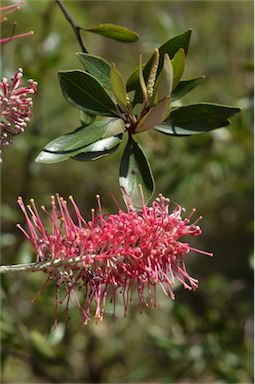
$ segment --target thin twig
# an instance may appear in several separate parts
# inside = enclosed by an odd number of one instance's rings
[[[88,53],[88,51],[85,46],[82,39],[81,34],[80,32],[82,28],[76,24],[76,23],[71,16],[63,4],[61,0],[56,0],[57,5],[58,4],[67,20],[71,25],[73,29],[77,39],[81,48],[84,53]]]

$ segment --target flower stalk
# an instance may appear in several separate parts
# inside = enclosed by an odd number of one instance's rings
[[[1,265],[0,268],[0,274],[11,272],[33,272],[42,271],[46,273],[47,269],[57,268],[61,266],[65,266],[81,262],[87,257],[85,256],[81,256],[83,257],[78,257],[65,260],[60,259],[50,260],[51,261],[34,262],[21,264],[7,265]]]

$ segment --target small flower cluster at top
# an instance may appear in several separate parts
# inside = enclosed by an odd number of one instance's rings
[[[92,303],[96,302],[95,318],[101,320],[104,314],[107,296],[113,304],[113,311],[115,315],[115,302],[117,290],[123,295],[125,315],[132,296],[136,291],[140,304],[156,306],[156,288],[158,284],[164,293],[174,299],[173,288],[177,281],[181,282],[185,288],[192,290],[197,289],[198,281],[189,275],[185,266],[184,258],[191,250],[212,256],[212,254],[192,248],[188,243],[180,241],[181,236],[198,236],[202,233],[197,223],[201,217],[192,223],[190,222],[195,210],[183,220],[181,216],[184,210],[181,206],[176,206],[173,212],[169,214],[169,200],[161,195],[148,208],[143,201],[142,209],[138,210],[134,207],[128,195],[122,193],[128,211],[124,211],[119,207],[118,214],[111,214],[107,215],[102,213],[100,198],[97,195],[98,207],[98,215],[93,208],[91,221],[85,221],[72,196],[69,197],[76,220],[72,218],[67,201],[58,195],[52,197],[52,207],[50,212],[43,206],[41,207],[48,217],[50,225],[50,231],[48,231],[42,221],[33,199],[30,205],[25,206],[20,196],[18,202],[25,216],[29,228],[28,232],[18,224],[17,225],[22,231],[33,246],[37,255],[37,261],[49,261],[48,267],[43,270],[48,274],[47,281],[36,297],[40,294],[51,279],[56,283],[56,299],[55,320],[56,322],[58,303],[66,302],[67,314],[70,298],[82,313],[82,320],[86,324],[90,317]],[[62,291],[63,298],[59,299]]]
[[[22,81],[23,72],[22,68],[19,68],[9,83],[7,78],[3,78],[0,84],[0,112],[1,116],[0,129],[0,149],[5,146],[12,144],[12,136],[22,133],[30,120],[32,113],[32,104],[33,106],[31,95],[35,94],[37,90],[37,83],[33,79],[28,80],[28,85],[22,86],[23,82]]]
[[[8,20],[6,16],[16,11],[20,10],[21,6],[25,3],[22,1],[19,2],[8,6],[2,7],[0,7],[0,23],[1,23]],[[33,34],[34,33],[33,31],[29,31],[21,34],[14,35],[4,38],[0,38],[0,45],[3,45],[8,43],[11,41],[28,36]],[[14,24],[14,29],[16,25],[17,24]]]

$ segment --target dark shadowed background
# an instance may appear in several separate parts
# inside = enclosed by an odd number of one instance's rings
[[[194,207],[204,218],[202,222],[203,236],[195,243],[199,248],[214,252],[214,258],[190,253],[187,259],[187,268],[192,276],[199,279],[199,289],[195,292],[188,292],[181,287],[176,290],[176,298],[174,302],[159,291],[157,309],[146,308],[140,313],[135,301],[131,304],[127,317],[123,317],[123,304],[119,297],[116,320],[112,318],[110,305],[102,323],[96,324],[93,318],[87,326],[80,326],[80,314],[75,307],[70,308],[70,324],[66,330],[64,309],[60,310],[59,321],[56,330],[52,330],[55,295],[53,286],[49,287],[33,305],[30,301],[45,279],[43,273],[21,273],[2,276],[1,347],[2,364],[1,383],[218,383],[252,383],[253,311],[253,232],[252,228],[253,188],[253,129],[252,114],[253,74],[253,3],[248,1],[63,1],[77,22],[86,28],[104,22],[118,23],[140,33],[141,40],[133,44],[124,44],[84,32],[83,37],[89,51],[115,63],[126,77],[138,65],[140,52],[144,53],[144,60],[149,58],[154,49],[170,38],[190,28],[193,30],[184,79],[205,73],[207,80],[183,99],[185,103],[204,101],[240,106],[244,111],[232,119],[232,125],[206,134],[185,138],[168,137],[155,133],[145,133],[139,140],[151,163],[156,181],[157,190],[190,210]],[[79,112],[64,100],[57,77],[58,70],[82,69],[75,55],[80,49],[72,30],[54,1],[27,1],[20,11],[12,15],[3,27],[3,36],[12,34],[13,21],[17,21],[17,33],[34,30],[34,35],[8,44],[2,48],[2,76],[11,76],[19,66],[24,69],[25,79],[32,78],[39,82],[39,90],[34,98],[33,119],[23,135],[16,137],[14,144],[4,152],[2,168],[2,264],[25,263],[36,258],[15,224],[24,220],[16,202],[18,196],[22,195],[25,201],[34,196],[39,206],[50,204],[50,195],[58,192],[64,196],[73,195],[87,218],[92,207],[96,205],[95,194],[101,195],[105,211],[112,212],[116,210],[108,192],[120,197],[118,182],[118,166],[123,146],[113,155],[91,163],[71,160],[53,165],[42,165],[34,162],[35,157],[50,140],[76,128],[79,123]]]

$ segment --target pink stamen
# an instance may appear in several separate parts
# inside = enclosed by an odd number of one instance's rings
[[[201,217],[189,224],[194,211],[186,218],[182,219],[183,209],[177,205],[173,212],[169,212],[169,200],[161,195],[153,202],[151,207],[147,207],[144,201],[142,211],[136,210],[129,196],[123,191],[123,198],[127,207],[127,212],[120,209],[117,214],[103,215],[100,197],[97,196],[99,215],[92,210],[92,219],[88,223],[83,217],[72,196],[69,197],[69,204],[60,196],[56,195],[57,203],[52,195],[52,208],[50,213],[43,205],[42,210],[52,227],[51,231],[46,231],[40,214],[32,198],[30,207],[26,208],[21,198],[17,200],[26,219],[31,236],[18,224],[17,226],[32,244],[36,252],[38,260],[53,260],[58,259],[69,262],[50,267],[45,271],[49,279],[55,281],[56,287],[56,300],[60,303],[65,302],[67,315],[70,295],[81,312],[83,324],[89,322],[92,303],[96,303],[95,318],[101,320],[104,314],[107,297],[113,302],[113,309],[115,314],[115,303],[117,291],[123,296],[124,314],[126,315],[129,304],[132,299],[132,286],[137,295],[139,305],[156,305],[156,286],[159,285],[164,293],[174,299],[174,293],[172,289],[177,279],[187,290],[196,290],[199,282],[188,274],[184,261],[187,254],[192,250],[212,257],[211,253],[199,250],[179,241],[184,235],[197,236],[201,234],[201,230],[196,224]],[[61,301],[58,294],[61,285],[65,287],[66,293]],[[75,291],[84,292],[81,305]],[[71,204],[72,216],[69,208]]]
[[[206,255],[210,257],[214,256],[213,255],[213,253],[209,252],[208,252],[194,248],[189,246],[189,249],[195,252]]]
[[[0,39],[0,45],[3,45],[9,43],[11,41],[21,38],[28,36],[30,36],[34,34],[34,32],[32,31],[28,31],[30,32],[27,32],[19,34],[5,38]]]

